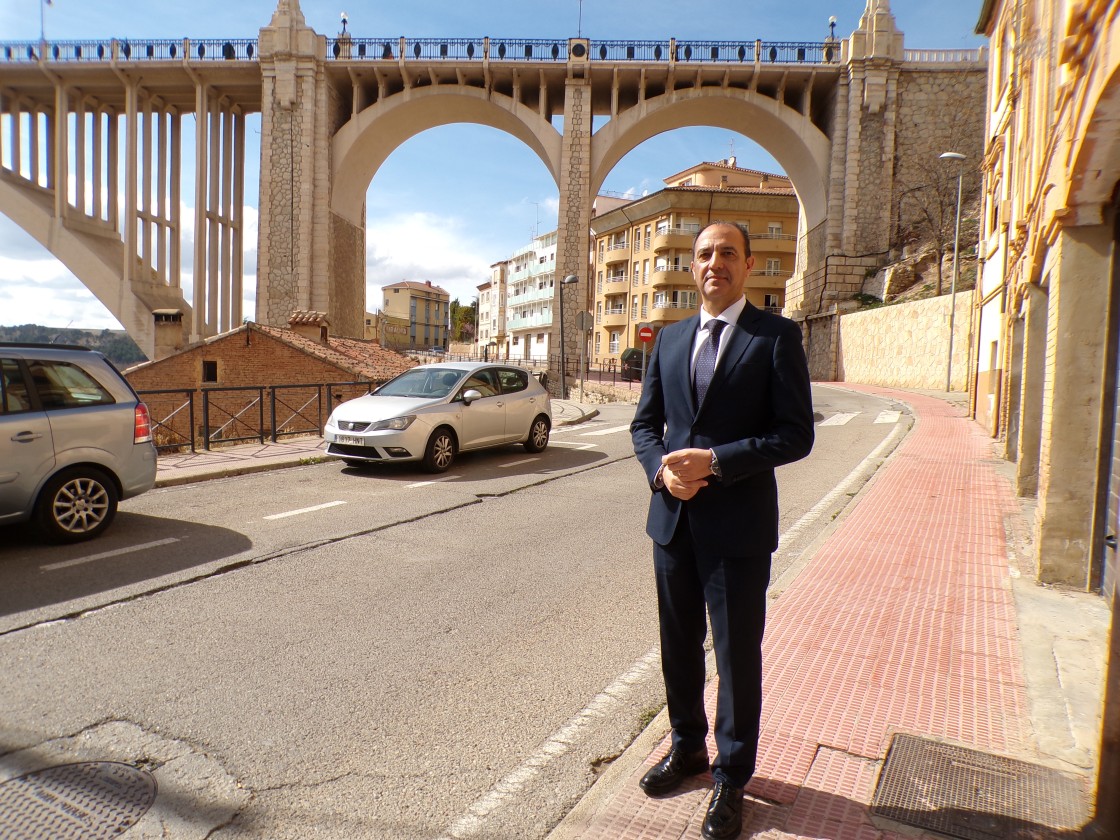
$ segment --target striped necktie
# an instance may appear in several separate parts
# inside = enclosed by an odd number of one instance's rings
[[[721,330],[728,325],[724,321],[717,319],[710,319],[706,326],[709,332],[709,337],[701,346],[697,358],[694,375],[694,388],[698,407],[702,404],[713,376],[718,352]]]

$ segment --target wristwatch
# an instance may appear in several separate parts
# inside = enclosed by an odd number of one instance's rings
[[[722,474],[716,454],[714,450],[711,450],[710,471],[717,479],[722,479]]]

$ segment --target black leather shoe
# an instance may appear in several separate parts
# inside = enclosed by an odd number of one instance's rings
[[[639,783],[644,792],[652,796],[667,793],[677,788],[686,777],[706,772],[709,768],[708,757],[706,749],[691,753],[687,753],[673,746],[666,756],[643,776]]]
[[[742,814],[743,790],[723,782],[716,782],[700,834],[706,840],[732,840],[740,835],[742,826]]]

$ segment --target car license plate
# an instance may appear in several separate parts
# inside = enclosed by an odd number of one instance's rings
[[[336,439],[338,443],[345,444],[362,446],[366,445],[366,441],[361,437],[342,435],[337,435]]]

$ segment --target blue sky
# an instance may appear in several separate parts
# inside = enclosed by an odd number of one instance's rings
[[[537,157],[512,137],[486,127],[454,124],[422,133],[393,152],[374,178],[367,194],[367,308],[381,305],[380,286],[406,279],[433,281],[467,304],[493,262],[507,257],[534,235],[556,228],[557,188]],[[866,5],[865,0],[657,0],[633,3],[615,0],[507,0],[411,0],[405,3],[304,0],[299,4],[309,25],[322,35],[338,34],[340,13],[347,12],[350,32],[357,37],[570,37],[578,32],[591,39],[692,40],[817,40],[827,36],[829,16],[837,17],[836,36],[850,35]],[[0,0],[0,41],[39,40],[41,18],[46,39],[253,37],[271,18],[276,0],[194,0],[188,3],[156,2],[140,5],[133,0],[56,0],[44,7],[39,0]],[[119,324],[73,275],[6,217],[0,216],[0,324],[40,323],[58,327],[119,328]],[[662,188],[662,179],[704,160],[719,160],[734,152],[741,166],[780,172],[772,157],[747,137],[724,130],[693,128],[671,131],[648,141],[623,158],[607,179],[604,190],[641,194]],[[973,33],[982,0],[894,0],[889,4],[908,48],[973,49],[986,41]],[[256,148],[250,143],[251,185],[247,185],[247,275],[256,272]],[[244,311],[254,312],[251,291]]]

